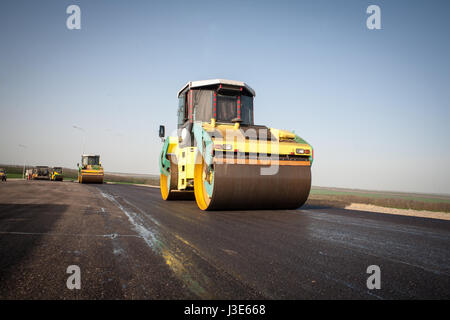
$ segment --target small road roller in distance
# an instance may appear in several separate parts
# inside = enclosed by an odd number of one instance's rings
[[[5,169],[4,168],[0,168],[0,179],[1,181],[5,181],[6,183],[7,179],[7,174]]]
[[[95,155],[83,154],[81,158],[81,165],[77,163],[78,171],[78,182],[81,183],[99,183],[99,184],[103,183],[104,177],[104,170],[101,164],[99,155]]]
[[[216,79],[188,82],[178,93],[178,127],[176,135],[165,138],[165,127],[161,125],[159,135],[164,142],[159,160],[161,196],[165,200],[195,198],[198,206],[201,210],[269,209],[297,209],[305,203],[309,195],[311,184],[311,167],[314,155],[312,146],[293,132],[271,128],[254,124],[254,103],[255,91],[244,82],[229,80]]]
[[[62,167],[53,167],[50,171],[50,180],[53,181],[63,181],[64,175],[63,176],[63,171]]]
[[[48,166],[35,166],[37,167],[33,168],[32,175],[32,180],[50,180],[50,171]]]

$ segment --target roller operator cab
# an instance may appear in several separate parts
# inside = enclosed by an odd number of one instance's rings
[[[309,195],[311,183],[311,167],[313,160],[313,147],[293,132],[271,128],[254,123],[254,103],[255,91],[244,82],[228,80],[217,79],[188,82],[178,93],[177,135],[165,137],[165,126],[160,126],[159,134],[163,141],[163,145],[159,160],[161,195],[164,200],[194,198],[201,210],[251,209],[295,209],[304,204]]]
[[[104,170],[101,164],[99,155],[92,155],[84,154],[81,158],[81,164],[77,164],[78,168],[78,183],[103,183],[104,177]]]

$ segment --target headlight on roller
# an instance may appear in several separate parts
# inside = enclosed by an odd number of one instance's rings
[[[308,155],[310,154],[310,150],[308,149],[297,148],[296,151],[297,154],[303,154],[301,155],[305,154]]]
[[[230,144],[215,144],[215,149],[220,150],[232,150],[232,145]]]

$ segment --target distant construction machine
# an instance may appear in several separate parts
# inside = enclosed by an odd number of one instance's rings
[[[64,176],[63,175],[63,171],[62,167],[53,167],[50,172],[50,180],[53,181],[63,181]]]
[[[0,180],[3,181],[7,181],[7,174],[5,169],[4,168],[0,168]]]
[[[104,177],[104,170],[101,164],[99,155],[93,155],[83,154],[81,158],[81,165],[77,163],[78,169],[78,183],[103,183]]]
[[[228,80],[217,79],[188,82],[178,93],[179,104],[178,109],[178,125],[177,136],[165,137],[165,127],[161,125],[159,135],[164,142],[160,156],[160,183],[162,199],[169,200],[195,196],[198,207],[202,210],[255,209],[295,209],[304,204],[309,195],[311,184],[311,167],[313,160],[313,147],[295,133],[254,124],[253,103],[255,91],[244,82]],[[281,113],[281,105],[271,111]]]
[[[32,175],[32,180],[50,180],[50,174],[49,167],[47,166],[35,166],[37,167],[33,168]]]

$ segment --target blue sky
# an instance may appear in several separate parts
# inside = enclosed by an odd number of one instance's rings
[[[255,122],[277,128],[293,130],[314,146],[316,158],[313,167],[313,185],[438,193],[450,193],[450,87],[450,43],[448,34],[450,5],[448,1],[153,1],[68,1],[2,1],[0,5],[0,107],[2,123],[0,127],[0,163],[27,163],[35,165],[60,165],[74,168],[79,161],[84,135],[86,139],[85,152],[100,153],[106,171],[158,174],[158,156],[161,144],[157,134],[158,124],[165,124],[169,132],[176,127],[177,92],[187,81],[220,78],[244,81],[256,90]],[[382,30],[368,30],[366,8],[371,4],[380,5]],[[81,7],[81,30],[68,30],[66,8],[73,3]],[[84,128],[84,132],[74,129],[73,125]]]

